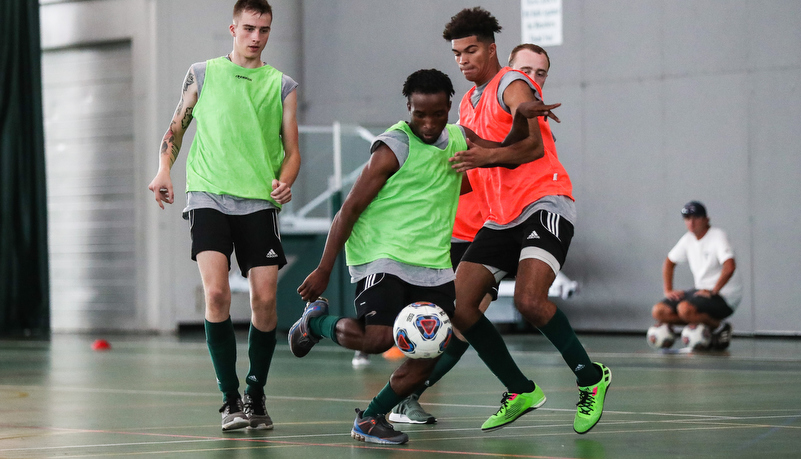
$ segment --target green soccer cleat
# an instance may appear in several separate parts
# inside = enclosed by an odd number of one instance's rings
[[[530,392],[517,394],[511,393],[504,393],[499,410],[485,421],[481,427],[482,431],[487,432],[493,431],[501,428],[513,422],[521,416],[526,413],[542,406],[545,402],[546,398],[540,387],[536,386],[534,391]]]
[[[590,430],[598,423],[602,415],[605,398],[607,392],[611,384],[611,370],[603,364],[595,362],[594,364],[598,367],[602,374],[601,380],[595,385],[583,387],[579,387],[580,399],[577,405],[577,412],[574,421],[574,431],[579,434],[587,433]]]

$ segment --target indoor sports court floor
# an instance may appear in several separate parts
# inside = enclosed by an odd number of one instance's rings
[[[532,335],[507,335],[507,341],[521,367],[546,391],[548,403],[503,430],[483,434],[478,427],[498,406],[503,389],[471,350],[454,370],[424,395],[423,406],[440,418],[437,425],[401,426],[411,439],[403,446],[382,446],[355,442],[349,435],[356,407],[363,407],[384,384],[396,363],[374,356],[370,366],[355,371],[350,364],[352,353],[326,343],[319,345],[303,360],[292,357],[284,340],[280,340],[268,384],[268,409],[276,425],[273,431],[221,433],[218,409],[221,403],[203,337],[54,335],[51,342],[0,341],[0,458],[60,458],[119,457],[188,458],[429,458],[470,457],[556,458],[692,458],[701,457],[756,458],[801,457],[801,340],[735,338],[728,353],[720,355],[659,354],[648,348],[643,337],[586,335],[580,336],[592,357],[612,367],[613,379],[603,419],[589,434],[579,436],[572,431],[572,417],[578,396],[569,371],[544,338]],[[103,353],[90,350],[95,338],[109,339],[112,349]],[[246,372],[244,344],[239,346],[241,379]]]

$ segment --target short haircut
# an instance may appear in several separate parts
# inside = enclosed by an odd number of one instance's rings
[[[268,14],[272,17],[272,8],[267,0],[238,0],[234,6],[233,11],[233,18],[239,17],[243,11],[252,11],[261,14]]]
[[[436,94],[442,92],[447,94],[449,101],[455,92],[450,78],[446,74],[436,69],[423,69],[415,72],[408,76],[403,85],[402,93],[408,100],[413,93],[430,94]]]
[[[508,65],[512,66],[512,65],[517,53],[521,50],[526,49],[533,52],[537,54],[545,55],[546,59],[548,63],[548,70],[551,64],[549,56],[547,52],[541,47],[537,45],[529,43],[520,44],[513,48],[512,52],[510,53]]]
[[[499,24],[497,19],[488,11],[480,7],[465,8],[452,17],[450,21],[445,27],[442,35],[445,40],[451,40],[475,36],[481,41],[487,43],[495,43],[494,34],[500,32],[502,28]]]

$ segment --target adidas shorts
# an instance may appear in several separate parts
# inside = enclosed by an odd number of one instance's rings
[[[406,305],[416,302],[424,301],[439,305],[452,318],[455,311],[455,286],[453,281],[434,287],[423,287],[410,284],[393,275],[384,273],[371,274],[358,282],[356,288],[355,307],[357,319],[364,321],[365,325],[382,325],[393,326],[396,316]]]
[[[509,276],[515,276],[520,260],[530,258],[538,259],[548,264],[556,274],[562,269],[574,232],[573,225],[559,215],[545,210],[539,210],[523,223],[510,228],[499,230],[482,227],[461,260],[481,264],[498,270]]]
[[[665,298],[660,301],[667,305],[676,313],[678,304],[684,300],[696,307],[696,310],[700,313],[706,314],[715,319],[720,320],[724,319],[733,314],[733,310],[728,305],[721,295],[715,295],[709,298],[695,295],[698,290],[693,289],[684,291],[684,298],[677,301],[670,300]]]
[[[252,267],[277,265],[279,269],[287,263],[281,242],[276,209],[263,210],[244,215],[227,215],[215,209],[202,208],[189,210],[189,218],[191,241],[191,258],[196,261],[197,253],[210,250],[226,254],[230,270],[231,254],[235,248],[237,262],[244,278]]]

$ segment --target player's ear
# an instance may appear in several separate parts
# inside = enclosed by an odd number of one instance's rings
[[[448,108],[448,111],[450,111],[452,105],[452,101],[449,99],[447,104]]]
[[[489,54],[491,57],[496,55],[497,53],[497,47],[496,43],[493,42],[492,44],[491,42],[488,48],[489,50]]]
[[[411,114],[412,109],[411,108],[411,104],[410,100],[407,100],[407,109]]]
[[[231,23],[233,24],[229,25],[229,30],[232,37],[234,37],[236,36],[235,33],[236,24],[235,23]]]

